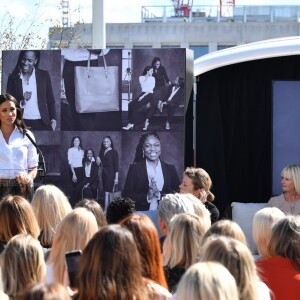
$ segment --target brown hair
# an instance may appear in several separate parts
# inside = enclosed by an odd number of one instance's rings
[[[271,256],[279,256],[287,258],[292,261],[296,268],[300,270],[300,216],[287,216],[276,223],[272,229],[271,237],[268,249]]]
[[[27,127],[24,122],[23,118],[23,114],[20,105],[16,99],[11,95],[7,93],[0,95],[0,105],[5,102],[8,101],[10,101],[14,103],[16,108],[16,119],[14,123],[24,136],[27,130]],[[0,120],[0,124],[1,126],[1,122]]]
[[[143,282],[142,271],[139,253],[132,234],[128,229],[119,225],[110,225],[100,229],[89,242],[84,250],[80,261],[78,278],[79,280],[78,294],[76,299],[81,300],[92,300],[97,299],[108,300],[112,299],[125,300],[137,300],[148,299],[147,294],[146,287]]]
[[[158,234],[155,226],[151,220],[147,215],[139,214],[133,214],[128,216],[128,217],[121,221],[121,225],[123,225],[129,229],[133,235],[140,255],[142,264],[143,272],[143,276],[152,280],[156,282],[162,286],[168,288],[164,273],[162,262],[162,258],[160,244]]]
[[[21,196],[15,195],[16,196],[7,195],[0,202],[0,241],[5,244],[14,236],[21,233],[29,234],[33,236],[34,238],[38,238],[40,231],[37,221],[32,208],[30,204],[26,199]]]
[[[99,230],[102,227],[107,225],[107,221],[102,208],[100,204],[94,200],[88,199],[82,199],[82,200],[76,203],[75,208],[79,207],[83,207],[87,209],[93,213],[96,219],[98,226]]]
[[[200,168],[189,167],[184,171],[183,175],[185,175],[191,179],[193,184],[194,190],[203,189],[206,191],[207,195],[207,200],[209,201],[213,201],[215,197],[211,191],[210,190],[212,186],[212,181],[209,175],[204,169]]]

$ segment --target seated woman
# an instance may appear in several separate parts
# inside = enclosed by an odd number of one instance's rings
[[[282,170],[281,175],[282,181],[281,179],[282,189],[283,193],[281,195],[273,197],[269,200],[268,205],[271,207],[276,207],[283,211],[285,214],[300,215],[300,164],[292,164],[287,166]]]
[[[77,185],[74,190],[73,195],[75,196],[76,194],[76,200],[78,201],[82,199],[83,198],[89,198],[97,200],[97,192],[99,183],[98,168],[99,168],[95,160],[94,150],[90,148],[89,148],[84,151],[83,163],[82,161],[83,168],[82,169],[83,173],[81,177],[82,179]]]
[[[182,213],[174,216],[168,226],[168,233],[163,245],[163,252],[164,268],[167,282],[171,293],[175,293],[178,284],[182,276],[185,272],[192,264],[196,263],[199,257],[201,249],[200,250],[201,241],[206,229],[201,222],[200,218],[194,214],[186,213]]]
[[[300,216],[287,216],[279,221],[273,227],[269,244],[268,249],[270,256],[269,258],[263,259],[256,261],[256,264],[261,278],[267,285],[273,293],[276,299],[277,300],[287,300],[285,299],[294,300],[299,299],[300,291],[300,257],[299,253],[300,245]]]
[[[172,117],[174,113],[175,108],[179,106],[184,100],[184,78],[182,77],[177,77],[174,81],[171,86],[169,86],[166,94],[163,99],[158,101],[158,108],[161,113],[163,111],[163,107],[165,106],[167,110],[167,116],[165,129],[170,130],[170,122]]]
[[[238,294],[236,283],[234,278],[226,268],[222,265],[218,263],[214,262],[200,262],[191,266],[187,271],[180,282],[178,288],[176,295],[176,300],[209,300],[207,299],[237,300],[239,299]]]
[[[151,75],[153,75],[153,66],[146,66],[142,74],[139,78],[139,82],[141,86],[142,93],[136,98],[131,101],[128,106],[128,118],[129,122],[127,126],[121,128],[125,129],[123,130],[128,130],[132,129],[137,122],[137,118],[138,110],[142,107],[149,103],[153,102],[153,92],[155,85],[155,78]],[[152,117],[157,107],[153,105],[150,105],[145,122],[145,126],[144,126],[143,130],[147,130],[149,123],[150,118]]]
[[[248,247],[243,243],[233,238],[224,236],[212,236],[206,240],[203,246],[200,261],[205,262],[213,261],[218,262],[225,266],[236,280],[239,293],[239,300],[270,300],[270,293],[268,287],[264,283],[259,280],[257,273],[254,259]]]
[[[191,193],[201,201],[209,211],[211,215],[211,222],[212,224],[218,220],[219,216],[219,211],[216,206],[212,202],[215,197],[210,190],[212,185],[212,181],[208,173],[202,168],[198,168],[188,167],[184,172],[182,182],[179,186],[180,190],[180,193]]]
[[[159,135],[155,132],[141,134],[136,150],[134,161],[130,166],[126,178],[122,196],[130,198],[136,202],[136,211],[156,210],[158,206],[158,202],[163,195],[174,192],[178,187],[179,183],[179,179],[174,165],[168,164],[160,159],[161,151],[161,144]]]
[[[143,277],[140,256],[132,233],[126,228],[120,225],[109,225],[100,229],[93,237],[84,249],[80,260],[78,278],[78,292],[74,298],[75,300],[98,299],[106,300],[117,299],[124,300],[131,299],[140,300],[155,299],[168,300],[172,298],[168,294],[162,293],[159,285]]]
[[[68,199],[64,193],[57,187],[50,184],[40,186],[35,192],[31,204],[32,207],[41,230],[40,234],[38,238],[41,244],[45,248],[51,248],[56,230],[58,226],[62,220],[72,209]]]
[[[23,290],[26,286],[44,281],[45,275],[45,264],[43,251],[39,241],[35,238],[28,234],[20,234],[13,237],[8,243],[5,249],[1,255],[0,268],[2,272],[2,275],[4,291],[10,298],[8,299],[16,299],[17,294]]]

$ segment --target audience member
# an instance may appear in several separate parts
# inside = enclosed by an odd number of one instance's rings
[[[287,166],[282,170],[281,174],[281,178],[282,189],[283,193],[281,195],[273,197],[269,200],[268,205],[271,207],[276,207],[283,211],[285,214],[300,215],[300,164],[292,164]]]
[[[132,214],[127,217],[121,221],[121,225],[123,225],[131,231],[135,240],[141,259],[142,271],[143,277],[150,279],[157,283],[163,287],[168,288],[164,273],[162,262],[162,257],[159,240],[158,234],[155,226],[151,220],[147,215]]]
[[[264,300],[270,300],[270,294],[266,285],[259,280],[256,270],[254,259],[248,247],[243,243],[233,238],[224,236],[217,236],[213,237],[210,237],[205,243],[202,250],[202,254],[199,261],[212,261],[221,263],[228,269],[235,279],[239,292],[239,299],[242,300],[257,300],[255,299]]]
[[[269,257],[270,255],[268,250],[268,246],[271,236],[272,229],[275,224],[280,220],[285,217],[285,214],[279,209],[275,207],[267,207],[260,210],[254,215],[252,232],[253,234],[253,239],[257,247],[260,258],[264,259]]]
[[[95,217],[91,212],[84,208],[76,208],[67,215],[62,221],[58,227],[54,237],[53,243],[49,258],[47,259],[46,278],[46,282],[49,283],[58,282],[66,286],[68,283],[66,276],[65,257],[65,253],[75,250],[83,250],[84,248],[92,237],[98,230],[98,226]]]
[[[109,203],[107,210],[106,217],[108,224],[115,224],[119,223],[122,219],[135,212],[135,201],[129,198],[125,197],[115,197],[113,201]]]
[[[188,213],[182,213],[173,217],[169,223],[167,236],[163,246],[163,261],[166,278],[170,292],[174,295],[177,285],[185,271],[193,264],[197,262],[200,254],[200,246],[202,238],[205,232],[205,228],[202,226],[200,218],[197,215]]]
[[[35,192],[31,204],[37,220],[41,230],[40,234],[38,238],[40,241],[42,246],[46,248],[51,248],[52,246],[54,235],[58,226],[62,220],[72,209],[68,199],[64,193],[60,189],[53,185],[41,185]]]
[[[30,204],[26,199],[21,196],[17,196],[7,195],[0,202],[0,241],[3,245],[7,244],[12,237],[16,235],[21,233],[28,234],[32,235],[34,238],[38,238],[40,231],[39,227],[32,208]]]
[[[29,286],[17,295],[16,300],[71,300],[71,298],[66,288],[62,285],[58,283],[48,284],[42,282],[40,283],[34,284]]]
[[[98,226],[99,230],[102,227],[107,225],[107,221],[102,208],[100,204],[94,200],[90,199],[82,199],[82,200],[76,203],[75,208],[79,207],[83,207],[87,209],[93,213],[96,219]]]
[[[149,288],[142,276],[142,268],[140,260],[140,256],[136,245],[133,236],[129,230],[120,225],[110,225],[100,229],[90,241],[84,250],[80,261],[79,272],[79,283],[78,294],[74,296],[76,300],[96,299],[109,300],[113,299],[124,300],[133,299],[137,300],[152,299],[160,299],[151,297]],[[171,298],[162,298],[166,300]]]
[[[200,262],[191,266],[186,272],[183,276],[178,286],[176,297],[176,300],[239,300],[238,291],[234,277],[230,273],[224,266],[218,263],[214,262]]]
[[[170,221],[174,215],[187,212],[191,213],[195,213],[193,204],[189,201],[185,201],[181,194],[176,193],[174,194],[167,194],[160,200],[158,208],[158,223],[161,233],[162,233],[162,237],[160,238],[161,248],[162,249],[163,244],[168,231],[168,225]]]
[[[256,261],[257,267],[262,280],[266,283],[273,293],[276,300],[286,300],[284,299],[294,300],[299,299],[300,291],[300,216],[288,216],[278,221],[273,227],[270,240],[268,250],[270,257]]]
[[[235,222],[231,220],[220,220],[211,225],[211,226],[206,232],[203,237],[202,241],[202,245],[205,243],[208,238],[214,235],[219,236],[224,236],[231,237],[237,240],[238,240],[247,246],[247,242],[246,237],[243,231],[239,225]]]
[[[16,295],[29,284],[37,283],[43,281],[45,276],[45,264],[43,250],[38,240],[27,234],[20,234],[15,236],[9,241],[0,257],[0,264],[2,272],[4,291],[11,299],[15,299]]]
[[[212,181],[208,173],[202,168],[198,168],[188,167],[184,172],[182,182],[179,186],[180,189],[180,193],[191,193],[201,201],[209,211],[211,215],[211,224],[217,221],[219,217],[219,211],[216,206],[212,203],[215,197],[210,190],[212,186]]]

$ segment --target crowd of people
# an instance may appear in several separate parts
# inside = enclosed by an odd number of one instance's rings
[[[30,133],[20,117],[18,102],[7,94],[0,97],[0,135],[1,149],[10,144],[13,151],[22,144],[20,173],[8,174],[0,180],[1,192],[0,213],[0,299],[26,300],[67,299],[89,300],[104,299],[147,299],[162,300],[166,299],[269,300],[298,299],[300,294],[300,218],[298,209],[300,201],[300,164],[287,165],[282,172],[282,195],[270,199],[269,206],[257,212],[253,220],[253,237],[259,253],[258,258],[249,250],[245,236],[238,224],[230,220],[219,220],[219,210],[212,203],[214,196],[211,191],[212,180],[204,169],[188,167],[184,172],[181,184],[177,183],[180,193],[172,192],[160,195],[153,182],[152,191],[142,191],[143,202],[136,200],[139,188],[134,180],[127,180],[129,196],[116,198],[108,204],[106,213],[91,192],[90,199],[79,200],[73,208],[64,193],[54,185],[42,185],[34,192],[33,197],[26,192],[36,173],[37,159],[25,133]],[[158,149],[154,159],[159,157],[159,139],[152,134],[144,135],[148,142],[140,141],[140,149],[147,153],[147,143]],[[139,211],[141,202],[157,211],[157,220],[150,218],[145,211]],[[77,267],[68,265],[65,257],[76,252],[79,258]],[[102,162],[106,149],[112,150],[110,140],[103,140],[104,150],[98,153]],[[89,163],[98,162],[92,151],[86,150]],[[80,178],[76,165],[71,166],[74,182]],[[113,171],[107,184],[110,189],[117,179]],[[80,140],[77,136],[73,140],[75,151],[80,151]],[[75,273],[75,281],[69,276]],[[5,150],[0,159],[5,159]]]

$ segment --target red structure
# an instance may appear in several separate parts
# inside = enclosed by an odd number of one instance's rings
[[[184,17],[189,17],[190,12],[192,8],[193,2],[193,0],[189,0],[185,1],[181,0],[171,0],[172,3],[175,9],[175,16]]]

